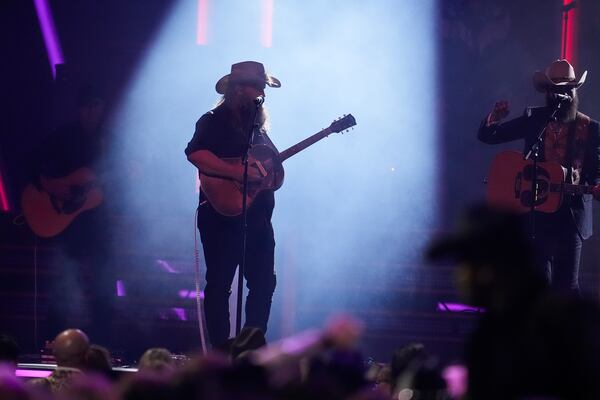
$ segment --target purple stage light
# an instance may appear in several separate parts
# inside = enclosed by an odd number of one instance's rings
[[[184,289],[180,289],[178,292],[179,297],[182,298],[187,298],[192,299],[196,298],[196,294],[195,290]],[[200,298],[203,299],[204,299],[204,292],[202,291],[200,291]]]
[[[182,308],[171,308],[171,309],[176,316],[178,320],[183,321],[187,321],[188,319],[185,310]]]
[[[125,297],[126,295],[126,291],[124,283],[122,280],[117,280],[116,282],[117,296],[120,297]]]
[[[34,3],[43,37],[49,61],[53,76],[53,78],[56,78],[56,65],[65,63],[59,41],[56,31],[51,11],[47,0],[34,0]]]
[[[457,303],[441,302],[437,304],[437,311],[452,312],[475,312],[479,313],[481,312],[485,312],[485,309],[468,305]]]

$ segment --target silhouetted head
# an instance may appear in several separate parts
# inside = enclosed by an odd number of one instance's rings
[[[53,343],[53,350],[58,366],[77,368],[84,368],[85,366],[86,354],[90,345],[87,335],[82,331],[78,329],[69,329],[58,334]]]
[[[553,61],[544,71],[536,71],[533,76],[533,82],[536,90],[545,94],[546,105],[553,108],[560,104],[560,109],[557,115],[558,120],[562,122],[570,122],[574,120],[578,109],[579,101],[577,93],[577,89],[582,86],[586,79],[587,75],[587,70],[582,74],[580,78],[576,78],[575,72],[573,66],[565,59]],[[562,95],[563,100],[559,100],[558,95]],[[570,98],[571,100],[563,101]]]
[[[120,381],[118,390],[119,398],[123,400],[157,400],[181,398],[176,396],[173,383],[169,377],[150,371],[141,371]],[[186,397],[190,399],[195,397]]]
[[[7,335],[2,334],[0,337],[0,363],[7,364],[12,367],[16,368],[18,361],[18,355],[19,351],[18,346],[15,340],[11,337]]]
[[[534,295],[545,286],[545,281],[540,271],[535,271],[531,242],[527,235],[526,219],[518,215],[484,206],[475,206],[466,211],[457,231],[439,239],[430,246],[427,255],[430,260],[450,259],[458,263],[457,274],[457,283],[461,292],[469,303],[479,306],[497,308],[509,306],[525,297]]]
[[[109,351],[102,346],[96,344],[92,344],[88,349],[86,356],[86,370],[92,372],[97,373],[105,377],[109,378],[113,377],[112,365]]]
[[[78,90],[77,97],[78,116],[80,124],[83,128],[85,133],[90,134],[94,134],[98,132],[104,117],[105,105],[104,96],[98,88],[89,84],[83,86]]]
[[[140,359],[139,363],[138,368],[141,371],[170,372],[174,370],[174,363],[171,352],[165,348],[151,348],[146,350]]]

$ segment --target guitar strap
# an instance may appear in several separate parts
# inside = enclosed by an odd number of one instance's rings
[[[567,140],[567,145],[566,149],[565,162],[567,169],[567,183],[573,183],[573,161],[575,150],[575,140],[578,128],[581,129],[583,125],[587,131],[588,125],[586,124],[585,115],[582,119],[582,115],[578,112],[574,121],[570,123]],[[573,197],[572,195],[567,197],[567,204],[569,207],[569,212],[578,234],[582,241],[584,236],[581,233],[579,228],[575,222],[576,220],[573,210],[570,206]],[[581,184],[584,182],[581,182],[582,176],[577,184]],[[587,132],[586,133],[586,140],[587,138]]]
[[[575,131],[577,123],[577,118],[569,124],[569,128],[568,132],[566,149],[565,160],[565,165],[567,168],[567,174],[566,179],[567,183],[573,183],[573,178],[572,174],[573,174],[572,168],[574,148],[575,136]]]
[[[278,150],[270,139],[266,132],[263,131],[259,129],[258,128],[255,132],[255,143],[253,144],[262,144],[266,145],[276,152],[276,154],[280,154]]]
[[[568,183],[582,184],[583,182],[580,181],[576,182],[573,181],[573,164],[582,167],[585,156],[585,146],[587,146],[589,135],[589,117],[579,112],[578,112],[575,120],[570,124],[567,138],[565,160],[564,159],[565,165],[568,169]],[[581,180],[585,177],[580,176],[578,180]]]

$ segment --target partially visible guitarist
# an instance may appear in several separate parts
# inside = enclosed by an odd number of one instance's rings
[[[98,344],[109,345],[115,288],[114,270],[108,261],[110,246],[108,229],[110,225],[105,204],[102,198],[93,207],[78,214],[70,209],[77,209],[77,204],[91,194],[87,188],[92,186],[96,194],[101,195],[101,187],[96,177],[106,169],[106,134],[102,127],[105,105],[103,96],[97,87],[86,85],[79,89],[77,96],[77,116],[73,121],[60,127],[44,140],[38,152],[37,167],[38,181],[33,192],[49,198],[53,205],[49,207],[60,216],[77,215],[72,221],[55,235],[39,235],[47,237],[54,236],[58,257],[54,264],[55,269],[51,276],[45,339],[54,338],[59,331],[69,328],[69,319],[78,294],[89,300],[74,308],[83,308],[84,317],[92,322],[90,326],[82,326]],[[38,204],[26,204],[25,199],[22,205],[25,211],[28,206],[34,211],[42,209]],[[32,214],[42,219],[41,225],[48,224],[49,216]]]
[[[537,71],[533,76],[534,88],[545,95],[546,107],[528,108],[524,115],[506,122],[501,121],[510,113],[507,101],[496,102],[490,114],[483,120],[478,132],[478,138],[484,143],[495,144],[521,139],[525,142],[524,155],[528,152],[541,130],[545,127],[540,147],[538,160],[556,162],[564,167],[567,183],[593,185],[600,183],[600,143],[598,122],[578,111],[579,101],[577,90],[585,81],[587,70],[578,80],[571,64],[566,60],[558,60],[551,63],[544,72]],[[579,270],[582,241],[592,236],[592,195],[565,195],[565,199],[558,211],[551,214],[535,213],[535,234],[536,262],[539,268],[545,272],[551,287],[566,292],[579,293]],[[549,117],[560,101],[560,106],[554,122]],[[600,198],[600,192],[595,188],[593,197]]]
[[[223,77],[216,83],[216,91],[223,96],[215,108],[205,114],[198,120],[194,134],[185,151],[188,160],[197,167],[201,174],[241,183],[243,179],[243,167],[241,163],[228,163],[222,159],[242,157],[247,147],[247,136],[252,125],[254,112],[257,108],[256,99],[264,95],[265,86],[280,87],[280,81],[267,74],[262,63],[247,61],[232,65],[230,74]],[[232,282],[236,269],[242,258],[242,225],[240,216],[225,216],[216,211],[201,189],[198,212],[198,224],[206,262],[205,313],[209,338],[213,347],[221,347],[228,341],[230,329],[228,301]],[[274,269],[274,235],[271,220],[274,204],[274,190],[264,190],[257,195],[248,209],[247,255],[244,274],[249,292],[246,301],[245,326],[258,328],[266,332],[276,280]],[[266,110],[261,104],[258,108],[258,125],[255,129],[254,144],[273,145],[267,135],[268,117]],[[257,166],[249,166],[249,183],[260,181],[263,176]]]

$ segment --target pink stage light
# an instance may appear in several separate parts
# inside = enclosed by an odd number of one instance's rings
[[[52,371],[50,370],[17,369],[15,374],[17,377],[32,378],[45,378],[51,375]]]
[[[268,48],[272,47],[272,36],[273,24],[274,4],[274,0],[262,0],[262,7],[261,30],[261,45]]]
[[[467,393],[468,387],[468,371],[465,365],[453,364],[445,368],[442,373],[443,378],[446,382],[448,392],[452,398],[458,399],[463,397]]]
[[[208,0],[198,0],[197,27],[196,43],[199,45],[208,45],[208,29],[207,25],[208,19]]]
[[[188,319],[185,310],[182,308],[171,308],[171,309],[179,321],[187,321]]]
[[[196,291],[194,290],[184,289],[180,289],[178,292],[178,296],[181,298],[195,299],[196,297]],[[200,290],[200,299],[204,299],[204,292]]]
[[[5,187],[1,172],[0,173],[0,210],[4,211],[5,212],[9,212],[10,210],[7,193]]]
[[[50,7],[47,0],[34,0],[34,3],[36,10],[45,45],[53,77],[56,78],[56,64],[64,64],[64,60],[59,40],[56,31]]]
[[[563,10],[562,33],[561,59],[562,58],[566,59],[575,66],[577,62],[577,49],[576,45],[578,34],[579,3],[574,0],[563,0]]]

